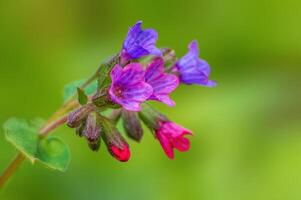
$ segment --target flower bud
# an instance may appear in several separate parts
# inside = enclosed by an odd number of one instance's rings
[[[122,162],[125,162],[129,160],[131,155],[130,153],[129,146],[125,139],[124,139],[116,128],[111,124],[109,120],[105,119],[102,122],[103,134],[101,135],[106,145],[108,150],[113,157],[118,160]]]
[[[82,137],[83,136],[86,123],[86,119],[85,119],[81,121],[83,122],[81,123],[80,124],[80,125],[76,127],[76,131],[75,131],[78,136]]]
[[[83,132],[88,142],[89,147],[94,151],[96,151],[99,149],[100,145],[100,141],[101,129],[98,125],[96,119],[96,113],[90,113],[87,118],[85,128]]]
[[[126,132],[129,137],[134,140],[138,142],[140,142],[141,139],[143,135],[143,130],[139,119],[138,116],[137,112],[129,111],[123,109],[122,113],[123,125]]]
[[[93,105],[91,104],[87,104],[74,111],[70,113],[67,120],[67,124],[70,128],[74,128],[79,126],[82,122],[93,109]]]

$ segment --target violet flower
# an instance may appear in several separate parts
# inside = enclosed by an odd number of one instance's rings
[[[168,74],[164,73],[164,61],[161,57],[157,57],[149,64],[146,70],[145,77],[145,81],[152,86],[153,90],[153,94],[147,99],[152,100],[160,101],[170,106],[174,106],[175,102],[174,101],[170,99],[169,94],[176,89],[179,84],[179,81],[177,76],[170,74]]]
[[[142,30],[141,27],[142,21],[138,21],[134,26],[129,29],[127,36],[123,44],[123,47],[121,55],[121,59],[124,60],[137,59],[150,54],[153,55],[161,56],[162,54],[159,48],[156,47],[155,44],[158,38],[158,36],[157,32],[153,29],[148,29]]]
[[[189,52],[176,63],[175,68],[178,72],[180,81],[185,84],[196,84],[205,86],[209,87],[213,87],[217,85],[215,81],[209,80],[210,71],[211,71],[209,64],[206,61],[199,58],[199,53],[198,44],[196,40],[193,40],[189,45]]]
[[[183,152],[188,151],[190,147],[190,140],[184,137],[186,135],[192,135],[192,132],[170,121],[163,121],[161,122],[160,123],[160,128],[155,131],[156,137],[159,141],[165,153],[170,159],[174,159],[174,153],[173,149],[175,148],[180,151]]]
[[[140,63],[130,63],[123,68],[117,64],[112,70],[110,75],[112,80],[112,83],[109,92],[112,101],[120,105],[127,110],[132,111],[140,111],[140,104],[148,99],[152,95],[153,91],[152,87],[144,81],[144,77],[145,73]]]

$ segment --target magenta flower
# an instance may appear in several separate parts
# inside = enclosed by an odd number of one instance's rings
[[[179,74],[179,78],[182,83],[189,84],[196,84],[205,86],[209,87],[213,87],[216,86],[216,82],[209,79],[210,72],[211,70],[209,65],[206,61],[199,58],[199,52],[198,45],[197,41],[193,40],[189,45],[189,51],[185,56],[178,60],[178,61],[175,66],[176,69]]]
[[[192,132],[170,121],[162,121],[164,122],[160,122],[160,126],[159,127],[155,132],[156,137],[159,141],[165,153],[170,159],[174,159],[174,153],[173,149],[175,148],[180,151],[183,152],[188,151],[190,147],[190,141],[186,138],[183,136],[188,135],[192,135]]]
[[[174,106],[175,102],[174,101],[170,99],[169,94],[176,89],[179,84],[179,81],[177,76],[170,74],[168,74],[164,73],[164,61],[161,57],[157,57],[149,64],[146,70],[145,77],[145,81],[152,86],[153,90],[153,94],[147,99],[152,100],[160,101],[170,106]]]
[[[156,42],[158,38],[158,36],[157,32],[153,29],[148,29],[142,30],[141,27],[142,21],[138,21],[134,26],[129,29],[127,36],[123,44],[122,57],[127,60],[130,59],[137,59],[143,56],[149,55],[149,54],[161,56],[162,54],[160,50],[155,45]]]
[[[144,77],[145,73],[140,63],[131,63],[123,68],[118,64],[112,69],[111,74],[112,83],[109,92],[112,101],[120,105],[127,110],[132,111],[140,111],[140,104],[148,99],[152,95],[153,91],[152,87],[147,83],[145,82]]]

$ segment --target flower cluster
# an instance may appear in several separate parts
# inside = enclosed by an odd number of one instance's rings
[[[103,140],[112,156],[121,161],[127,161],[131,157],[129,146],[124,137],[120,133],[116,127],[117,122],[121,118],[123,122],[124,129],[129,138],[139,142],[143,135],[143,131],[140,120],[149,128],[161,145],[165,153],[170,159],[174,159],[174,149],[181,151],[187,151],[190,146],[190,141],[184,136],[193,134],[192,132],[173,122],[149,105],[146,101],[156,101],[161,102],[169,106],[175,106],[175,102],[170,98],[170,94],[181,84],[189,85],[193,84],[211,87],[216,86],[216,82],[209,79],[210,71],[210,67],[208,63],[199,57],[198,41],[192,41],[189,45],[189,52],[181,58],[177,59],[173,50],[168,48],[159,49],[156,45],[158,34],[154,29],[141,29],[142,22],[138,21],[134,26],[130,28],[124,41],[119,54],[117,55],[118,61],[105,65],[107,73],[98,74],[100,75],[97,93],[91,97],[89,102],[71,113],[68,118],[68,126],[76,129],[77,134],[86,138],[91,149],[98,150],[100,146],[100,141]],[[112,113],[108,116],[104,114],[104,110],[112,109]],[[108,82],[110,84],[103,84],[100,80]]]

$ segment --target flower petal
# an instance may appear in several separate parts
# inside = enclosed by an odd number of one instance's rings
[[[214,82],[209,81],[209,77],[211,69],[210,70],[210,65],[204,60],[199,58],[199,52],[198,45],[196,41],[192,41],[189,45],[189,52],[184,56],[177,62],[175,67],[177,68],[181,82],[185,83],[186,84],[196,84],[205,86],[209,87],[213,87],[215,86]]]
[[[175,90],[179,84],[179,80],[178,79],[175,75],[169,74],[165,74],[164,71],[164,62],[162,58],[158,57],[157,57],[150,63],[146,70],[145,79],[145,81],[153,87],[153,93],[151,97],[148,99],[160,101],[170,106],[174,106],[175,104],[168,96],[168,94]]]
[[[129,30],[126,38],[123,44],[123,48],[126,49],[130,48],[133,44],[135,44],[136,39],[142,30],[141,29],[142,21],[138,21],[133,27],[129,28]]]
[[[149,51],[143,47],[138,44],[134,44],[126,50],[128,54],[133,59],[137,59],[143,56],[145,56],[149,54]]]
[[[147,83],[149,83],[153,88],[155,97],[156,95],[165,94],[169,94],[177,88],[179,84],[179,80],[178,79],[175,75],[173,75],[163,74],[165,75],[161,75],[161,77],[154,80],[150,82],[147,81]]]
[[[161,57],[157,57],[153,59],[153,60],[148,66],[146,70],[145,76],[145,80],[148,82],[150,82],[154,79],[155,79],[160,76],[160,75],[164,73],[164,61]]]
[[[130,87],[126,88],[122,91],[123,96],[127,99],[136,101],[141,102],[145,101],[146,100],[150,97],[153,92],[153,91],[152,87],[148,84],[144,82],[141,82],[137,84]]]
[[[130,85],[132,86],[128,87],[121,88],[120,95],[121,96],[115,95],[114,90],[116,86],[111,86],[109,93],[111,97],[112,101],[123,106],[126,110],[133,111],[140,111],[141,109],[140,104],[145,101],[149,98],[153,91],[152,87],[148,84],[144,82],[140,82],[135,85]]]
[[[160,143],[165,153],[168,157],[169,159],[173,159],[174,157],[174,153],[173,148],[169,140],[165,135],[158,133],[157,132],[156,136]]]
[[[123,68],[123,70],[120,76],[119,77],[118,81],[116,81],[116,84],[120,84],[124,86],[129,85],[135,84],[140,82],[143,81],[144,81],[144,75],[145,73],[143,69],[141,64],[139,63],[131,63],[129,64]]]
[[[173,147],[182,152],[188,151],[190,148],[190,143],[189,139],[188,139],[184,137],[178,137],[174,139],[173,138],[172,143]]]
[[[158,33],[153,29],[146,29],[142,31],[141,31],[139,35],[137,37],[135,42],[141,46],[144,47],[146,47],[154,45],[158,38]]]
[[[116,82],[118,80],[122,73],[122,67],[120,65],[116,64],[112,70],[110,74],[112,81],[112,82]]]
[[[175,106],[177,104],[167,95],[153,95],[148,99],[151,100],[155,100],[160,101],[171,107]]]
[[[148,29],[142,30],[141,27],[142,22],[138,21],[129,31],[125,40],[123,44],[123,50],[125,50],[127,54],[122,54],[125,55],[129,55],[133,59],[137,59],[143,56],[150,55],[148,54],[158,55],[162,55],[161,50],[154,46],[158,38],[158,33],[153,29]]]

